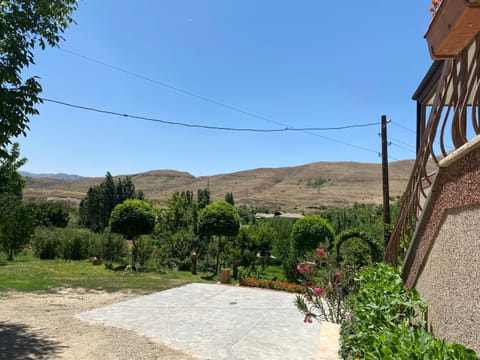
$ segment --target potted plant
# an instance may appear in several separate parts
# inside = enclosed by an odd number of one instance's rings
[[[432,59],[437,60],[452,58],[457,56],[464,48],[468,46],[480,30],[480,0],[444,0],[440,2],[434,2],[435,6],[433,18],[425,35],[429,48]]]

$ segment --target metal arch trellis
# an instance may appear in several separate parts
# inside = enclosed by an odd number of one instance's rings
[[[480,32],[468,48],[463,50],[456,58],[444,61],[442,71],[436,89],[427,124],[421,140],[413,170],[401,203],[401,208],[385,252],[385,261],[395,266],[402,262],[414,233],[423,209],[423,205],[429,193],[428,189],[432,184],[432,174],[428,175],[427,166],[432,163],[438,168],[439,160],[448,155],[446,144],[446,140],[452,141],[454,149],[458,149],[472,138],[480,134]],[[440,153],[435,152],[434,145],[438,135]],[[450,136],[445,132],[450,128]]]

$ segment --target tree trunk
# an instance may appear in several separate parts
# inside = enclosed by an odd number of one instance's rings
[[[132,240],[132,246],[133,244],[132,251],[132,264],[134,267],[136,262],[137,256],[137,245],[136,240],[134,237]]]
[[[217,255],[215,271],[215,275],[217,275],[219,270],[220,256],[222,244],[221,241],[221,236],[219,236],[218,244]]]

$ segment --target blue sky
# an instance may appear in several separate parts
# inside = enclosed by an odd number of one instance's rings
[[[36,64],[25,73],[39,75],[44,97],[79,105],[134,115],[213,126],[258,128],[305,127],[331,127],[377,122],[384,113],[393,121],[388,130],[391,142],[389,153],[391,161],[414,158],[415,134],[405,128],[415,130],[415,104],[410,98],[432,62],[423,35],[431,19],[428,0],[408,0],[394,3],[376,0],[353,1],[217,0],[136,0],[81,0],[73,18],[78,22],[65,32],[62,48],[267,119],[262,120],[93,62],[59,49],[49,49],[35,52]],[[243,133],[184,128],[79,110],[50,103],[39,105],[40,115],[32,117],[27,138],[19,138],[22,155],[29,159],[22,170],[49,173],[63,172],[89,176],[103,176],[108,170],[114,175],[129,174],[158,169],[174,169],[200,176],[264,167],[294,166],[319,161],[380,162],[380,126],[327,132]]]

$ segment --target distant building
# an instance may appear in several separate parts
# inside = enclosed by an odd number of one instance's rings
[[[256,213],[255,216],[256,219],[265,219],[278,218],[282,218],[299,219],[304,217],[304,215],[296,213],[283,213],[280,211],[276,211],[276,212],[272,214],[262,213]]]

